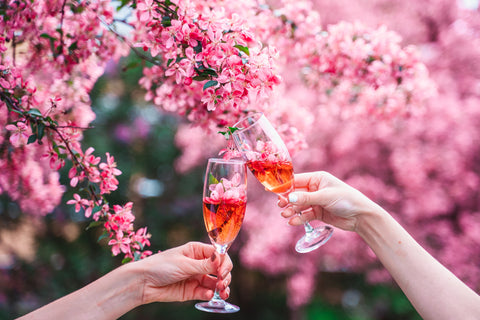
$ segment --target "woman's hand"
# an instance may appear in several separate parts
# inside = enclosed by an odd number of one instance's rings
[[[194,300],[207,300],[212,299],[216,285],[223,300],[228,298],[230,290],[228,286],[231,280],[231,276],[230,272],[233,265],[228,255],[221,255],[216,253],[213,245],[196,242],[190,242],[184,245],[164,251],[147,258],[134,263],[143,273],[143,289],[142,304],[158,301],[159,302],[164,302]]]
[[[371,212],[373,208],[380,209],[377,205],[367,197],[357,190],[327,172],[318,172],[295,174],[295,192],[290,193],[288,202],[284,199],[280,198],[278,205],[284,209],[282,216],[290,219],[288,224],[295,225],[300,225],[307,221],[318,219],[343,230],[356,231],[363,214]],[[297,215],[299,211],[303,211],[301,215]]]

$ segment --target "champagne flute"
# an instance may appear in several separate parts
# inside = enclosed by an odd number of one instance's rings
[[[263,113],[258,112],[250,115],[242,119],[233,126],[232,138],[238,150],[246,161],[247,166],[257,179],[267,190],[283,197],[287,197],[289,193],[294,192],[294,177],[292,160],[285,144],[273,126]],[[303,253],[313,251],[327,242],[331,236],[334,229],[330,226],[325,225],[314,229],[307,221],[304,225],[305,229],[305,234],[296,244],[295,248],[297,252]]]
[[[246,210],[247,196],[246,188],[247,184],[246,163],[242,160],[230,160],[211,158],[208,161],[205,177],[203,196],[203,213],[205,225],[210,239],[217,252],[221,255],[225,254],[238,234],[242,224]],[[215,313],[232,313],[241,310],[238,306],[229,303],[221,299],[216,289],[213,297],[210,301],[198,303],[194,306],[200,310]]]

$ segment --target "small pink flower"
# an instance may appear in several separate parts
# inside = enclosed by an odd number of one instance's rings
[[[133,246],[137,249],[142,249],[145,247],[150,245],[150,243],[149,239],[151,235],[147,233],[147,228],[145,227],[146,228],[141,228],[137,230],[137,232],[133,234],[131,238],[133,243],[137,243]]]
[[[106,154],[107,158],[107,163],[101,163],[99,166],[100,169],[111,172],[112,174],[116,176],[121,174],[122,172],[118,169],[116,167],[117,165],[115,161],[114,162],[114,157],[112,156],[107,152]]]
[[[83,156],[86,165],[93,166],[97,165],[100,161],[101,160],[100,157],[96,157],[92,154],[94,150],[94,148],[93,147],[89,147]]]
[[[10,143],[15,147],[18,147],[26,144],[28,140],[30,134],[30,128],[23,122],[17,122],[17,124],[16,125],[10,124],[5,127],[8,131],[11,131],[11,135],[9,139]]]
[[[137,9],[140,13],[140,17],[139,18],[140,22],[145,22],[149,21],[150,18],[154,9],[152,6],[153,4],[153,0],[145,0],[144,2],[140,2],[140,0],[137,4]]]
[[[61,169],[65,164],[65,160],[59,157],[58,153],[50,147],[47,153],[42,156],[44,158],[48,158],[49,160],[49,164],[51,169],[59,171],[57,170]]]
[[[124,237],[124,235],[122,231],[118,231],[115,235],[115,239],[111,239],[107,244],[113,247],[111,249],[114,256],[118,255],[121,251],[122,252],[126,254],[131,253],[130,247],[131,239],[127,237]]]
[[[87,205],[89,205],[89,201],[85,199],[82,199],[79,195],[75,193],[73,196],[75,198],[66,202],[68,204],[75,204],[75,212],[79,212],[81,208],[83,208]]]

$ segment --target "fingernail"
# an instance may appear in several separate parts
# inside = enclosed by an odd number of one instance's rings
[[[294,203],[298,201],[298,196],[294,193],[290,193],[288,197],[289,198],[289,202]]]
[[[301,218],[297,216],[295,217],[294,217],[288,221],[288,224],[291,226],[295,226],[302,223],[301,219],[299,219]]]
[[[228,280],[224,280],[223,284],[225,288],[227,288],[229,283],[228,284]]]

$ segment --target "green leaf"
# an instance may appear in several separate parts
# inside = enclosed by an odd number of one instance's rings
[[[78,41],[75,41],[75,42],[71,44],[68,48],[69,51],[73,51],[77,49],[78,49]]]
[[[45,131],[44,128],[45,130],[45,125],[43,123],[39,123],[37,129],[38,127],[38,133],[37,131],[38,136],[38,140],[41,140],[44,136]]]
[[[102,208],[102,206],[96,205],[92,210],[92,214],[97,212],[101,210]]]
[[[28,144],[34,143],[37,139],[37,135],[35,134],[33,134],[29,136],[27,143]]]
[[[203,75],[210,75],[216,77],[218,76],[217,72],[214,69],[210,68],[206,68],[208,69],[204,69],[200,72],[202,76]]]
[[[132,261],[132,258],[128,257],[126,258],[124,258],[121,263],[124,264],[129,262]]]
[[[207,90],[206,89],[217,85],[218,83],[219,82],[215,80],[211,80],[209,81],[208,81],[204,84],[203,89],[203,90]]]
[[[103,221],[92,221],[86,228],[86,230],[88,230],[95,227],[99,226],[103,224]]]
[[[33,116],[40,117],[42,117],[43,116],[39,109],[33,108],[28,111],[27,110],[27,114],[29,114]]]
[[[44,119],[50,124],[53,125],[58,126],[58,122],[54,120],[50,117],[48,117]]]
[[[209,173],[209,179],[208,183],[211,184],[217,184],[219,183],[218,179],[214,176],[213,175],[212,173]]]
[[[56,40],[56,38],[51,36],[52,35],[50,35],[46,33],[43,33],[39,36],[42,38],[44,38],[52,40]]]
[[[228,141],[229,137],[236,131],[241,129],[240,128],[232,127],[226,127],[227,130],[225,131],[219,131],[216,133],[222,134]]]
[[[240,128],[234,127],[227,127],[227,128],[230,133],[231,134],[232,134],[236,131],[240,130]]]
[[[106,231],[104,231],[99,237],[97,241],[98,242],[99,242],[103,239],[105,238],[109,238],[109,233]]]
[[[171,25],[171,17],[167,16],[163,16],[161,22],[163,27],[170,27]]]
[[[245,46],[237,45],[233,46],[236,47],[238,50],[239,48],[239,51],[243,52],[247,55],[249,56],[250,55],[249,52],[249,48]]]
[[[141,252],[137,251],[134,253],[134,261],[136,261],[140,260],[141,254]]]
[[[9,109],[9,111],[17,113],[23,115],[23,112],[19,110],[13,109]]]

